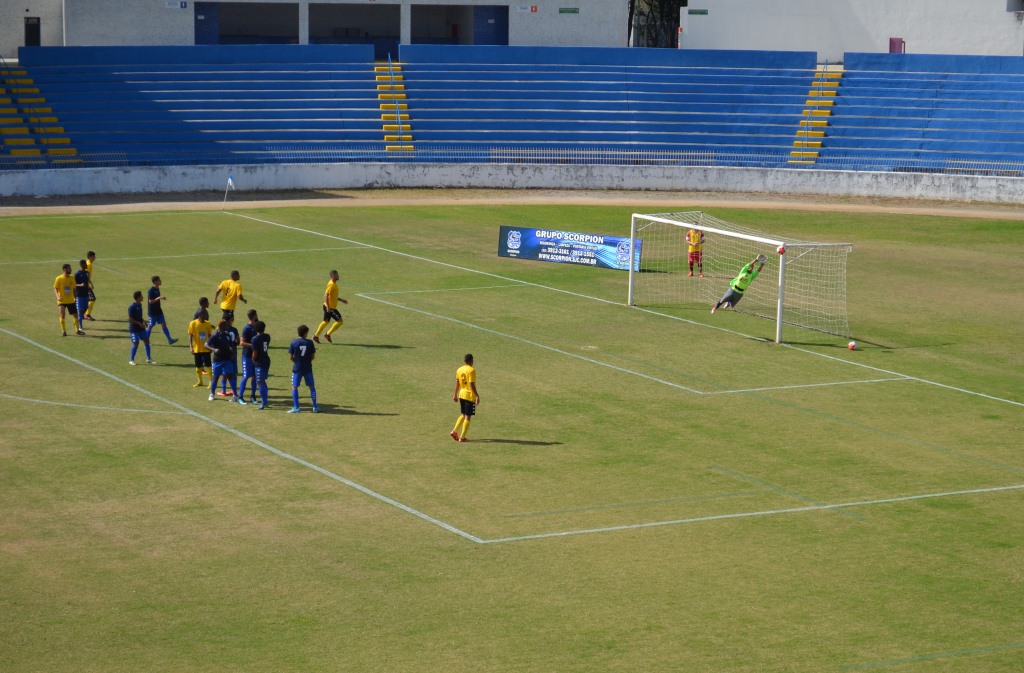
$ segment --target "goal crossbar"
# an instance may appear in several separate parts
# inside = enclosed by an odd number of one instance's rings
[[[736,310],[776,320],[775,342],[782,342],[782,326],[787,324],[845,337],[849,335],[846,307],[846,256],[853,249],[850,243],[805,241],[776,237],[696,211],[676,213],[633,214],[630,235],[632,245],[641,249],[639,269],[630,268],[628,304],[681,304],[714,301],[713,297],[728,287],[727,281],[759,253],[768,256],[765,271],[776,270],[776,285],[770,288],[755,283],[743,297],[751,297]],[[685,232],[692,228],[705,233],[705,243],[697,259],[702,280],[707,269],[710,282],[693,282]],[[787,283],[791,290],[787,298]]]

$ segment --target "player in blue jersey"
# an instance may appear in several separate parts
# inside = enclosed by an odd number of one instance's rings
[[[82,258],[79,263],[81,269],[74,274],[75,288],[75,303],[79,326],[77,333],[79,335],[84,335],[84,323],[89,306],[89,301],[91,289],[91,285],[90,274],[88,270],[88,262]]]
[[[144,342],[147,364],[155,364],[151,357],[151,349],[149,339],[149,334],[143,314],[143,292],[135,291],[133,295],[134,302],[128,306],[128,330],[132,342],[129,364],[134,366],[139,341]]]
[[[225,315],[223,319],[227,322],[227,326],[226,330],[232,345],[231,356],[236,377],[239,371],[238,360],[238,347],[240,343],[240,335],[238,330],[234,326],[234,317],[233,313],[229,315]],[[219,395],[223,397],[228,397],[227,388],[228,383],[227,378],[222,380],[222,389]]]
[[[312,364],[316,350],[314,342],[307,338],[309,327],[303,324],[298,327],[297,331],[298,337],[291,342],[289,348],[289,357],[293,363],[292,382],[292,393],[293,407],[288,413],[300,413],[298,389],[300,382],[305,382],[310,391],[313,413],[319,412],[312,368]]]
[[[248,323],[242,328],[239,344],[242,348],[241,372],[242,379],[239,394],[245,400],[248,383],[252,379],[252,389],[249,401],[255,404],[257,391],[257,382],[254,376],[255,372],[255,365],[252,356],[252,340],[257,334],[255,325],[258,321],[258,312],[254,309],[247,311]]]
[[[245,401],[238,396],[236,390],[236,376],[235,355],[236,343],[232,339],[229,329],[230,325],[227,320],[220,320],[217,330],[209,339],[204,346],[212,351],[212,373],[209,400],[213,402],[216,398],[217,383],[223,377],[230,385],[232,392],[231,401],[244,405]]]
[[[170,345],[175,343],[179,340],[171,337],[170,333],[165,321],[162,304],[167,298],[163,296],[160,287],[162,282],[159,276],[153,276],[151,279],[152,285],[148,292],[148,303],[149,333],[147,339],[156,325],[160,325]]]
[[[259,391],[261,403],[257,410],[267,409],[268,404],[268,389],[267,380],[270,364],[269,349],[271,338],[265,331],[266,327],[264,321],[256,321],[254,326],[256,334],[251,341],[252,358],[255,369],[255,384]]]

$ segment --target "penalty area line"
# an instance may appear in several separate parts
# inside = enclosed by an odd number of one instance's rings
[[[357,294],[360,298],[416,313],[437,319],[451,322],[466,327],[479,330],[492,335],[512,340],[576,359],[664,385],[693,394],[704,394],[699,391],[682,385],[587,357],[538,342],[494,330],[455,318],[406,306],[364,294]]]
[[[483,540],[442,521],[315,464],[276,448],[235,428],[204,415],[186,406],[170,400],[116,375],[48,347],[10,330],[0,327],[0,333],[13,337],[52,355],[66,360],[174,408],[183,413],[218,428],[280,457],[312,470],[384,503],[473,542],[482,544]]]
[[[0,393],[0,398],[14,400],[29,403],[65,407],[78,408],[102,411],[109,411],[129,413],[143,413],[171,415],[188,415],[181,411],[152,410],[92,405],[73,403],[61,402],[16,396],[4,393]]]
[[[272,226],[361,246],[399,256],[510,282],[517,283],[611,305],[624,306],[646,313],[663,317],[700,327],[717,330],[745,338],[766,342],[771,340],[754,336],[720,326],[691,320],[640,307],[630,306],[624,303],[518,279],[437,260],[318,231],[285,224],[230,211],[222,211],[224,214]],[[1003,403],[1024,407],[1024,402],[1019,402],[911,376],[798,347],[783,342],[781,345],[809,355],[825,358],[852,366],[861,367],[892,376],[905,378],[964,394],[976,396]]]
[[[899,381],[911,381],[913,377],[897,376],[890,378],[870,379],[862,380],[840,381],[811,384],[800,384],[790,385],[728,390],[703,392],[704,395],[716,395],[746,393],[770,391],[825,387],[847,385],[866,384]]]
[[[625,531],[735,519],[759,517],[808,512],[833,510],[947,497],[1018,490],[1024,489],[1024,484],[972,489],[867,500],[749,512],[745,512],[632,524],[507,537],[481,540],[483,544],[492,544]]]

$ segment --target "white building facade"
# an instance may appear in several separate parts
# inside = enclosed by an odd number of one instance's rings
[[[219,2],[196,2],[192,0],[0,0],[0,56],[14,57],[18,47],[31,43],[31,35],[21,15],[39,20],[42,46],[111,46],[288,43],[476,44],[625,47],[628,39],[627,0],[368,0],[343,2],[335,0],[223,0]]]
[[[480,44],[623,47],[628,45],[628,0],[257,0],[205,2],[190,0],[0,0],[0,56],[15,57],[19,46],[158,45],[293,43],[372,43],[390,52],[397,43]],[[845,52],[888,52],[892,38],[898,38],[909,53],[925,53],[1024,56],[1024,0],[726,0],[690,0],[682,12],[680,42],[683,49],[742,49],[816,51],[820,61],[839,62]]]

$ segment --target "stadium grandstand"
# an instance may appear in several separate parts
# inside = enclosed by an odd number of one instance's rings
[[[1020,178],[1024,169],[1024,141],[1019,110],[1024,91],[1024,61],[1018,56],[845,52],[837,62],[822,62],[819,51],[712,49],[647,49],[606,46],[510,46],[508,29],[496,40],[473,31],[485,44],[423,38],[420,43],[364,38],[314,41],[306,25],[303,44],[238,44],[222,32],[205,40],[219,44],[124,46],[22,46],[15,61],[0,64],[0,172],[24,175],[7,193],[31,192],[37,172],[132,168],[378,165],[457,167],[486,165],[510,171],[523,166],[588,166],[669,169],[784,169],[798,173],[844,172]],[[625,186],[609,171],[606,186]],[[277,186],[311,186],[279,179]],[[196,24],[194,40],[204,36]]]

